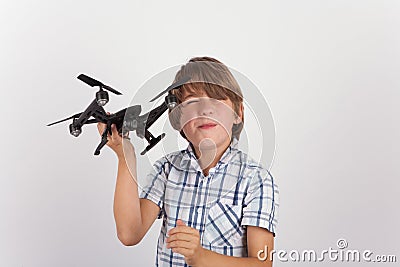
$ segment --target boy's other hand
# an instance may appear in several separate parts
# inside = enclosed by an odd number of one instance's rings
[[[188,265],[195,266],[199,265],[200,260],[205,249],[201,246],[200,241],[200,235],[198,230],[194,228],[185,225],[184,221],[177,219],[177,226],[168,232],[169,237],[166,240],[167,244],[167,248],[171,248],[173,252],[179,253],[185,257],[185,261]]]

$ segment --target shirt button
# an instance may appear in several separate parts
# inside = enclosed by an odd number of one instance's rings
[[[200,207],[199,205],[197,208],[197,213],[201,213],[202,209],[201,205]]]

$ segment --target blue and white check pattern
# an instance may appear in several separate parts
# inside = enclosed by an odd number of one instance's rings
[[[275,235],[275,229],[277,222],[277,213],[279,205],[278,189],[270,172],[243,152],[238,149],[238,141],[234,138],[215,167],[210,169],[208,176],[204,176],[196,158],[191,144],[184,150],[171,153],[155,162],[153,171],[147,176],[146,184],[140,192],[140,198],[146,198],[157,204],[160,208],[159,218],[164,219],[158,241],[157,250],[156,266],[187,266],[182,255],[166,248],[166,233],[176,226],[176,219],[182,219],[186,225],[196,229],[200,232],[201,245],[205,248],[221,254],[240,257],[247,257],[247,243],[246,226],[248,225],[266,228]]]

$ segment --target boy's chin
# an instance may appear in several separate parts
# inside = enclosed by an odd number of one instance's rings
[[[192,144],[200,149],[205,149],[209,150],[211,149],[215,149],[218,147],[227,143],[227,140],[221,139],[220,138],[216,139],[209,137],[206,138],[198,139],[194,142],[192,142]]]
[[[217,143],[213,139],[209,138],[206,138],[202,139],[199,143],[199,148],[202,149],[215,149],[217,147]]]

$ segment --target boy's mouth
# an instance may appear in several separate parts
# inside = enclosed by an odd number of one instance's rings
[[[205,123],[207,124],[203,124],[199,126],[198,127],[198,128],[203,129],[208,129],[213,128],[218,124],[214,123]]]

